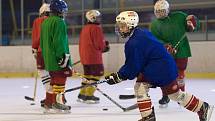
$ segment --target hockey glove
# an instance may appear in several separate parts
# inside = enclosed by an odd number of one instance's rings
[[[173,55],[177,53],[177,51],[172,45],[168,43],[169,44],[166,44],[164,45],[167,50],[170,54],[174,54]]]
[[[70,56],[70,54],[66,54],[58,61],[58,65],[62,68],[63,68],[67,67]]]
[[[104,52],[108,52],[110,49],[109,42],[107,41],[105,41],[105,45],[106,45],[103,51]]]
[[[186,19],[187,23],[187,28],[189,32],[192,32],[196,30],[197,26],[197,17],[193,15],[188,15]]]
[[[124,80],[118,75],[120,74],[117,73],[112,73],[108,76],[105,76],[105,80],[106,79],[108,84],[111,85],[119,83]]]
[[[37,59],[37,51],[38,53],[37,49],[32,48],[32,53],[35,59]]]

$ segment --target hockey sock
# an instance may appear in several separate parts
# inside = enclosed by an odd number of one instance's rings
[[[152,103],[150,98],[148,94],[149,89],[148,84],[136,82],[135,87],[134,85],[135,93],[135,94],[137,98],[137,102],[139,109],[140,112],[142,117],[146,117],[150,115],[152,112]]]
[[[63,98],[64,98],[62,94],[60,93],[64,92],[65,88],[66,77],[59,77],[53,76],[55,77],[51,77],[51,81],[52,89],[53,93],[56,95],[55,100],[57,102],[61,104],[64,104],[65,103]]]
[[[86,95],[86,87],[82,88],[81,87],[79,94],[82,95]],[[86,85],[87,83],[85,79],[81,84],[82,85]]]
[[[56,94],[48,92],[46,92],[46,96],[45,103],[46,106],[51,107],[52,105],[53,104],[57,101],[55,101],[56,97]]]
[[[86,94],[85,92],[86,96],[93,96],[96,89],[97,88],[93,86],[90,86],[86,87]]]
[[[46,91],[47,92],[49,88],[50,84],[51,78],[48,71],[44,70],[38,70],[38,74],[39,72],[40,78],[43,80],[41,80],[43,84]]]
[[[181,105],[187,109],[193,112],[198,112],[200,109],[203,103],[204,102],[200,100],[193,95],[187,93],[181,92],[183,91],[178,91],[178,92],[168,95],[170,99],[177,101]]]
[[[184,70],[178,70],[178,76],[177,80],[179,87],[181,91],[185,91],[185,82],[184,77],[185,79],[185,74]]]

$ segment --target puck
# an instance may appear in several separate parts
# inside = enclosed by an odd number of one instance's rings
[[[107,108],[103,108],[103,111],[107,111],[108,109]]]
[[[30,105],[35,105],[35,103],[31,103]]]

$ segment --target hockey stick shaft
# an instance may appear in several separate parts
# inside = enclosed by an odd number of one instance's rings
[[[71,65],[74,66],[80,63],[80,60],[75,62]]]
[[[128,111],[133,110],[138,108],[138,104],[136,104],[138,103],[134,104],[126,108],[125,107],[125,112]]]
[[[65,92],[63,93],[65,93],[77,90],[88,86],[92,86],[103,83],[107,82],[107,80],[101,80],[96,82],[95,82],[85,85],[80,86],[73,88],[65,90]]]
[[[184,33],[181,37],[180,39],[173,48],[176,49],[177,49],[180,44],[182,44],[182,42],[186,36],[186,33]]]
[[[33,98],[35,101],[37,89],[37,84],[38,78],[37,80],[38,76],[38,70],[36,69],[35,84],[34,87],[34,93]]]
[[[37,89],[37,80],[38,72],[36,68],[35,81],[34,88],[33,97],[25,96],[24,98],[27,100],[31,101],[35,101]]]
[[[95,89],[98,91],[104,96],[108,99],[118,107],[124,111],[125,113],[126,109],[127,108],[125,108],[118,103],[105,93],[98,88]]]

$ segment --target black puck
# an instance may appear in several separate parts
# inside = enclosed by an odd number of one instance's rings
[[[31,103],[30,105],[35,105],[35,103]]]
[[[107,111],[108,109],[107,108],[103,108],[103,111]]]

